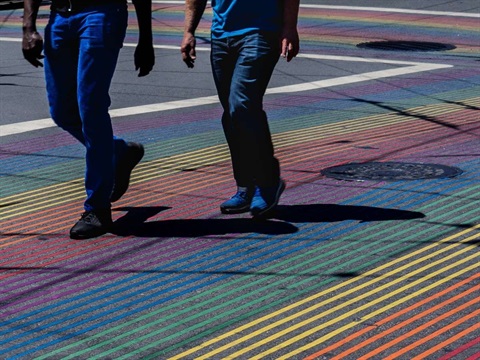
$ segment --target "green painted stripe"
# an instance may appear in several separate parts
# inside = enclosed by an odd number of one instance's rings
[[[204,327],[215,320],[225,317],[231,319],[221,325],[205,331],[195,336],[174,345],[157,353],[151,354],[147,359],[155,359],[155,357],[174,350],[203,337],[210,335],[226,327],[231,324],[245,321],[249,318],[262,312],[271,310],[271,308],[293,299],[304,293],[308,293],[316,289],[334,281],[335,280],[326,280],[321,283],[302,290],[294,295],[285,297],[277,301],[271,302],[270,299],[271,295],[266,295],[257,301],[246,304],[243,308],[247,308],[263,301],[269,304],[232,319],[231,316],[240,308],[237,304],[235,309],[227,312],[212,319],[212,314],[207,313],[210,318],[192,328],[186,329],[182,334],[192,330]],[[409,236],[405,236],[404,241],[408,242],[412,241],[412,245],[406,246],[384,256],[379,256],[378,259],[370,261],[352,269],[353,273],[354,272],[367,268],[371,265],[377,264],[392,257],[403,253],[416,247],[420,244],[430,242],[449,233],[451,231],[437,231],[431,227],[419,232],[415,232]],[[343,258],[347,258],[362,250],[366,250],[373,244],[369,244],[370,246],[366,246],[340,257],[324,262],[320,266],[309,269],[308,272],[336,263],[341,262]],[[370,255],[364,255],[343,263],[333,268],[328,268],[333,272],[343,269],[356,262],[361,261]],[[362,231],[350,236],[344,238],[347,245],[326,253],[327,257],[351,246],[348,242],[349,239],[355,239],[362,235]],[[181,334],[177,334],[148,345],[130,354],[132,355],[141,352],[170,340]],[[392,227],[371,235],[364,238],[367,242],[373,240],[373,236],[380,236],[387,232],[392,231]],[[435,236],[414,243],[413,240],[433,232]],[[395,244],[391,244],[378,249],[377,252],[382,252],[395,246]],[[276,286],[281,286],[283,280],[262,289],[264,291]],[[412,231],[411,227],[410,229],[399,232],[394,236],[401,236],[405,233]],[[296,282],[299,287],[310,280],[305,279]],[[432,220],[439,220],[444,217],[450,218],[444,212],[440,217]],[[376,241],[377,244],[389,240],[387,237]],[[363,232],[372,231],[381,226],[377,226],[373,228],[365,229]],[[305,264],[303,263],[296,267],[304,269]],[[443,207],[436,210],[441,213],[443,212]],[[464,207],[457,208],[458,211],[462,211]],[[286,263],[282,262],[279,266],[283,267]],[[316,260],[321,260],[324,256],[320,256]],[[273,294],[282,294],[282,292],[274,292]],[[288,270],[292,273],[295,267]],[[182,318],[181,323],[188,319]],[[216,291],[221,290],[217,288],[211,291]],[[237,300],[244,300],[243,296]],[[402,227],[406,224],[402,224],[397,227]],[[173,325],[178,327],[180,323]],[[154,322],[158,325],[160,322]],[[478,215],[476,219],[480,219]],[[459,200],[458,203],[463,202]]]
[[[215,164],[229,159],[228,149],[222,144],[211,148],[192,151],[188,153],[160,159],[139,165],[132,179],[133,184],[164,176],[170,175],[182,170],[196,168]],[[18,202],[18,205],[14,205],[4,209],[0,213],[3,219],[25,213],[47,208],[52,205],[56,205],[84,197],[84,189],[77,184],[80,180],[69,182],[62,190],[62,186],[51,186],[32,192],[28,191],[28,200],[23,199],[27,196],[24,192],[18,196],[3,198],[4,203]],[[367,117],[350,122],[339,124],[330,128],[323,126],[303,129],[295,131],[298,138],[292,141],[291,132],[281,134],[276,137],[275,145],[280,149],[288,142],[296,144],[315,139],[325,139],[333,133],[351,133],[363,129],[375,127],[371,122],[377,117]],[[382,121],[375,125],[380,128],[397,122],[407,123],[412,120],[396,114],[379,117]],[[439,110],[435,107],[430,109],[422,109],[422,115]],[[444,106],[445,110],[453,111],[457,106]],[[145,176],[149,169],[151,172],[150,177]],[[76,191],[72,192],[70,186],[74,187]],[[56,194],[52,200],[52,192]],[[209,155],[216,155],[212,159]],[[170,162],[173,167],[169,167]],[[350,126],[345,128],[346,124]],[[321,156],[320,152],[317,156]]]
[[[77,180],[76,175],[84,172],[84,159],[79,159],[55,165],[41,167],[42,159],[36,160],[40,169],[24,172],[15,176],[2,179],[2,195],[1,202],[8,203],[8,197],[18,193],[55,185],[59,182]],[[347,111],[323,111],[301,116],[290,117],[286,119],[271,121],[271,128],[274,134],[302,129],[307,135],[310,129],[319,126],[324,126],[323,131],[329,128],[325,125],[336,126],[342,122],[357,119],[359,123],[366,117],[382,115],[382,121],[386,121],[383,116],[390,113],[385,110],[379,111],[378,107],[372,105],[351,108]],[[146,144],[146,153],[144,161],[152,161],[159,157],[164,158],[171,156],[177,156],[185,152],[197,151],[203,148],[224,144],[224,133],[220,130],[204,133],[200,133],[190,136],[166,140],[154,143]],[[471,98],[458,99],[458,93],[443,93],[445,99],[459,104],[439,104],[438,101],[431,100],[427,104],[424,97],[420,98],[424,104],[409,103],[409,108],[404,111],[426,111],[425,115],[429,115],[438,108],[444,110],[461,109],[461,104],[474,106],[478,101],[473,94],[479,95],[472,90],[462,95],[472,95]],[[18,177],[22,178],[21,186],[19,187]],[[358,114],[365,114],[365,117],[358,118]],[[389,102],[393,107],[396,102]],[[400,102],[398,106],[404,107]],[[355,131],[355,126],[350,131]],[[374,126],[370,121],[369,125]],[[409,120],[404,118],[403,121]]]
[[[172,314],[167,317],[155,319],[155,321],[125,333],[120,336],[89,347],[91,349],[107,346],[112,342],[146,329],[163,323],[180,315],[195,311],[195,309],[203,307],[216,302],[237,292],[242,292],[253,286],[259,285],[267,279],[260,279],[237,288],[225,292],[225,288],[233,286],[245,280],[248,276],[232,281],[219,287],[212,288],[200,295],[194,296],[180,302],[175,303],[126,323],[110,328],[87,339],[58,350],[58,351],[70,349],[87,341],[91,342],[93,339],[105,336],[112,332],[118,331],[125,327],[139,322],[143,322],[149,318],[160,314],[165,311],[179,307],[184,307],[187,303],[191,301],[195,302],[216,292],[223,294],[215,296],[202,303],[196,303],[192,307],[184,308],[179,312]],[[365,232],[372,231],[372,227],[354,234],[341,240],[324,243],[328,246],[333,246],[337,243],[345,242],[345,245],[322,254],[306,262],[291,267],[288,271],[291,272],[297,269],[301,269],[300,274],[305,274],[322,268],[340,261],[344,258],[354,255],[354,252],[346,254],[326,262],[320,261],[344,249],[351,247],[347,239],[355,238]],[[183,318],[182,322],[193,320],[201,316],[209,315],[209,320],[198,324],[198,329],[212,322],[225,316],[230,316],[240,310],[269,299],[271,295],[267,295],[253,302],[249,302],[228,312],[211,317],[212,313],[222,308],[233,304],[238,301],[242,302],[247,296],[242,296],[230,301],[204,311],[187,318]],[[425,234],[434,233],[435,235],[417,243],[402,248],[393,253],[379,257],[377,260],[368,262],[352,271],[357,271],[366,268],[381,261],[389,258],[398,253],[402,253],[418,246],[419,243],[427,243],[450,232],[450,230],[437,231],[431,227],[430,228],[406,237],[404,241],[408,242]],[[222,327],[235,322],[244,320],[260,312],[297,296],[301,294],[299,293],[294,295],[288,296],[273,304],[269,302],[268,305],[250,312],[223,325]],[[270,271],[307,256],[319,252],[316,248],[306,253],[292,258],[264,269],[264,271]],[[400,228],[404,228],[394,236],[402,236],[412,229],[404,230],[405,222],[376,233],[375,230],[383,225],[381,224],[376,225],[373,230],[375,235],[380,237],[385,233]],[[438,218],[433,218],[432,221],[447,218],[454,222],[457,218],[450,218],[448,213],[444,212],[443,207],[437,207],[441,200],[421,208],[425,210],[432,208],[441,214]],[[355,252],[360,252],[367,249],[375,244],[387,241],[387,245],[376,251],[385,251],[397,245],[393,243],[388,244],[388,238],[384,238],[373,243],[355,249]],[[148,338],[180,325],[176,323],[168,326],[169,327],[161,326],[156,332],[151,332],[143,338]],[[190,327],[183,332],[154,343],[150,346],[157,346],[164,342],[172,339],[176,336],[180,336],[193,329]],[[340,270],[345,266],[362,260],[362,256],[341,265],[330,269],[333,272]],[[308,292],[336,280],[326,280],[317,285],[304,290],[301,293]],[[268,290],[275,287],[281,286],[286,280],[282,279],[261,289]],[[118,347],[110,349],[105,355],[122,348],[133,344],[131,341]],[[305,270],[305,266],[309,263],[319,261],[321,265],[317,265]],[[213,328],[198,336],[201,337],[210,334],[220,329]],[[84,350],[70,355],[72,356],[85,354],[88,350]],[[478,191],[478,187],[473,189],[464,190],[463,193],[469,191]],[[309,281],[308,280],[302,280],[297,283],[300,285]],[[441,228],[443,225],[434,225],[433,228]],[[176,344],[175,349],[183,345],[181,344]],[[370,240],[373,236],[369,236],[364,240]],[[458,200],[457,203],[460,204],[465,200]],[[283,293],[278,291],[271,294]],[[146,348],[142,348],[137,351],[142,351]],[[189,342],[196,340],[191,338]],[[135,341],[141,340],[138,337]],[[452,205],[452,202],[446,205]],[[463,209],[456,209],[460,211]]]

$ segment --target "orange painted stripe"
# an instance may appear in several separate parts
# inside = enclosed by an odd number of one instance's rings
[[[412,137],[412,131],[410,123],[408,135],[406,135],[404,129],[398,129],[398,125],[393,125],[380,128],[373,132],[370,130],[366,130],[355,133],[355,138],[351,139],[352,140],[361,139],[362,142],[357,144],[373,144],[369,141],[374,140],[377,142],[383,137],[383,141],[393,138],[398,139],[402,137]],[[332,137],[326,138],[314,144],[316,149],[323,145],[331,147],[331,142],[337,139],[339,140],[345,137],[345,134]],[[290,164],[292,159],[305,161],[305,157],[302,151],[294,151],[293,155],[286,159],[282,159],[286,162],[286,165]],[[437,125],[434,126],[428,123],[423,123],[422,126],[415,126],[416,130],[423,135],[425,135],[425,130],[429,129],[433,131],[438,129]],[[341,150],[351,151],[351,145],[346,145],[335,146],[334,152],[337,153]],[[16,222],[21,222],[25,225],[24,219],[32,218],[27,214],[19,218],[16,218]],[[316,158],[327,155],[333,151],[329,151],[328,153],[314,154],[314,158]],[[300,147],[309,154],[312,155],[311,149],[305,150],[303,142]],[[293,147],[287,146],[285,151],[295,149],[299,145],[293,145]],[[32,220],[38,227],[38,217]],[[427,128],[422,128],[427,124]],[[181,174],[179,176],[185,176],[185,174]],[[384,135],[388,133],[388,137]],[[447,137],[451,137],[450,133]],[[205,174],[201,174],[201,176],[205,176]]]
[[[43,251],[44,255],[43,258],[38,257],[35,259],[37,263],[40,261],[51,260],[51,255],[47,254],[55,251],[56,261],[60,261],[71,258],[73,256],[65,257],[57,257],[63,253],[71,253],[74,249],[70,248],[66,250],[63,243],[64,238],[57,241],[57,249],[50,247],[47,249],[42,248],[45,244],[39,244],[38,247],[39,253]],[[101,249],[101,248],[110,246],[117,243],[117,241],[110,243],[101,242],[98,246],[90,246],[93,244],[89,242],[89,247],[85,248],[84,244],[79,243],[78,248],[82,251],[76,255],[82,254],[88,251],[93,251]],[[29,262],[25,264],[15,265],[18,267],[27,267],[32,265],[32,262]],[[145,201],[142,199],[135,201],[140,205],[145,205]],[[42,266],[46,266],[52,264],[52,260],[47,263],[42,262]],[[45,232],[45,234],[54,233],[55,230],[50,230],[52,231]],[[159,198],[151,201],[158,203]],[[118,241],[125,241],[125,237],[121,239],[118,239]],[[51,221],[51,214],[46,217]],[[12,259],[11,254],[9,254],[7,259]],[[174,195],[170,194],[166,197],[173,197]],[[23,238],[18,241],[25,241],[25,238]],[[195,189],[188,189],[191,191],[195,191]],[[6,274],[7,277],[13,274]],[[129,206],[133,206],[132,202]],[[208,210],[208,203],[206,206]],[[45,229],[49,227],[46,225]],[[64,209],[64,213],[65,211],[68,209]],[[49,221],[47,225],[50,225]],[[226,182],[230,180],[225,180]],[[36,236],[31,236],[32,238]]]
[[[49,253],[55,253],[55,261],[61,261],[69,259],[74,256],[97,250],[117,244],[119,242],[125,241],[130,237],[117,238],[115,241],[107,243],[104,242],[105,237],[99,240],[88,242],[87,248],[83,242],[76,242],[79,246],[65,249],[63,238],[57,242],[58,246],[44,249],[44,243],[38,244],[38,254],[43,253],[43,257],[35,256],[35,263],[41,263],[43,267],[50,265],[55,262],[49,261],[52,257]],[[163,220],[174,219],[178,218],[179,212],[182,217],[188,216],[194,213],[196,217],[207,215],[212,213],[212,206],[210,202],[199,202],[201,205],[193,209],[189,201],[182,208],[178,208],[167,217],[162,217]],[[150,197],[148,203],[143,199],[136,197],[134,202],[129,202],[127,206],[147,206],[153,204],[158,204],[158,199]],[[22,270],[22,267],[27,268],[34,265],[33,261],[21,264],[9,265],[12,269],[19,268],[17,272],[12,272],[3,276],[2,279],[12,276],[20,272],[28,271],[28,269]],[[231,182],[230,177],[219,178],[217,174],[211,175],[217,180],[216,185],[223,183]],[[183,194],[169,193],[163,198],[168,198],[176,196],[188,196],[185,191]],[[76,255],[58,257],[63,254],[70,254],[76,250]],[[189,192],[195,192],[199,189],[188,187]],[[12,253],[3,256],[9,260],[12,258]],[[22,246],[19,254],[21,255],[24,251]],[[203,174],[196,174],[196,177],[201,177]],[[96,247],[90,245],[98,243]],[[8,264],[2,263],[3,267]],[[209,182],[203,178],[204,182]],[[162,192],[166,191],[162,188]],[[185,208],[189,210],[185,212]],[[219,189],[218,186],[214,188]]]
[[[179,213],[184,217],[189,215],[195,211],[197,217],[209,214],[211,214],[213,210],[210,202],[203,202],[199,207],[192,209],[191,202],[184,204],[183,208],[178,208],[167,217],[162,217],[162,219],[177,218]],[[37,245],[38,254],[42,253],[44,254],[43,258],[39,256],[36,257],[36,262],[42,262],[43,266],[47,265],[43,261],[51,259],[51,256],[46,254],[54,252],[56,257],[57,257],[63,253],[70,253],[76,249],[74,247],[64,248],[63,238],[57,242],[57,248],[51,246],[46,249],[44,248],[45,244],[43,243]],[[158,204],[160,198],[153,198],[149,195],[147,203],[143,198],[136,197],[134,202],[129,202],[127,206],[133,206],[137,205],[144,206],[152,204]],[[213,184],[217,185],[216,190],[219,184],[224,183],[231,182],[230,177],[220,178],[216,175],[212,175],[217,181]],[[184,195],[187,196],[187,192],[179,195],[174,188],[173,192],[163,196],[163,199]],[[9,260],[13,259],[11,251],[9,254],[4,254],[4,259]],[[195,193],[198,189],[189,186],[187,191]],[[13,266],[13,267],[30,266],[31,262]],[[78,248],[85,249],[85,243],[78,242]],[[202,176],[203,182],[206,182],[212,186],[212,182],[207,180],[200,174],[198,177]],[[24,252],[23,246],[18,248],[20,252],[19,251],[20,256]],[[98,250],[100,247],[90,247],[90,251]],[[125,241],[125,237],[118,241]],[[189,209],[189,211],[185,212],[185,208]],[[21,238],[22,242],[26,239],[25,238]],[[156,183],[151,186],[156,187]],[[161,189],[163,193],[166,189]],[[5,266],[7,264],[1,263]],[[49,216],[48,219],[52,219]],[[91,243],[90,241],[88,247]],[[62,260],[66,258],[61,258]]]
[[[454,328],[455,327],[472,318],[477,318],[480,314],[480,310],[478,310],[466,316],[455,321],[447,326],[440,329],[419,340],[398,352],[393,355],[401,355],[410,350],[415,348],[424,343],[434,338],[442,333]],[[470,332],[476,331],[480,329],[480,324],[478,322],[469,328]],[[433,352],[427,351],[423,353],[429,355]],[[476,299],[472,301],[479,301]],[[420,359],[417,356],[416,359]]]
[[[452,136],[461,136],[465,139],[475,135],[474,131],[480,129],[479,125],[472,129],[463,130],[459,130],[452,134],[452,129],[439,129],[439,125],[431,123],[425,122],[414,124],[410,123],[400,127],[396,124],[374,129],[367,129],[353,133],[344,133],[309,142],[309,146],[305,147],[305,143],[295,144],[291,147],[287,147],[285,150],[291,153],[288,159],[292,159],[305,161],[314,158],[325,157],[329,155],[335,154],[337,158],[351,158],[346,154],[351,154],[352,146],[361,146],[365,145],[374,146],[378,146],[393,139],[396,140],[393,144],[389,143],[389,153],[384,152],[380,153],[380,148],[372,154],[372,150],[366,152],[365,160],[372,159],[385,158],[391,156],[399,157],[408,155],[420,149],[425,150],[434,147],[438,147],[438,142],[441,141],[448,143],[452,143]],[[439,133],[439,135],[426,141],[426,143],[423,139],[427,133]],[[348,136],[349,144],[340,143]],[[453,116],[452,120],[457,120],[451,123],[459,125],[458,120]],[[447,118],[438,118],[438,120],[446,121]],[[324,147],[322,154],[317,150]],[[282,152],[284,148],[280,148],[278,153]],[[477,124],[476,120],[472,119]]]
[[[53,257],[48,254],[54,252],[55,256],[55,261],[62,261],[71,258],[71,256],[61,257],[62,254],[76,252],[76,255],[80,255],[86,252],[98,250],[104,247],[110,246],[118,242],[125,241],[127,238],[117,238],[113,243],[106,243],[103,236],[103,241],[99,242],[98,246],[94,246],[97,241],[88,242],[87,246],[82,242],[77,242],[77,246],[65,248],[64,237],[58,240],[56,248],[55,247],[41,248],[46,246],[43,242],[37,245],[38,254],[33,261],[24,262],[20,264],[17,263],[13,266],[9,265],[14,268],[18,268],[31,266],[35,263],[40,263],[44,266],[47,266],[53,262],[49,261]],[[11,260],[6,262],[2,262],[2,266],[7,266],[12,263],[13,258],[11,253],[4,255],[5,260]],[[145,206],[146,202],[142,199],[137,200],[138,205]],[[151,199],[151,196],[149,201],[157,203],[158,199]],[[24,251],[23,246],[19,248],[21,255]],[[12,276],[11,272],[10,274],[6,274],[1,278]],[[134,203],[130,203],[129,206],[134,206]],[[55,229],[49,232],[59,231]],[[189,190],[195,191],[194,187]],[[167,197],[175,196],[171,194]],[[25,259],[25,257],[20,257],[20,259]],[[39,255],[43,253],[43,257]],[[29,252],[32,250],[29,247]],[[20,240],[23,242],[24,238]],[[204,206],[207,207],[208,203]]]
[[[376,329],[380,326],[385,324],[422,306],[434,300],[447,294],[452,291],[473,281],[480,278],[480,274],[475,274],[470,277],[459,282],[442,291],[436,293],[429,297],[424,299],[385,318],[377,322],[373,325],[369,325],[361,330],[356,332],[317,352],[305,358],[305,360],[314,360],[319,357],[319,356],[346,345],[355,339],[360,337],[368,332]],[[353,352],[362,348],[367,344],[373,342],[373,338],[370,339],[350,348],[337,356],[340,358],[344,358]],[[406,324],[402,323],[392,328],[381,334],[378,334],[376,337],[384,336],[396,328],[404,326]],[[463,297],[466,293],[462,293],[449,300],[454,301],[459,297]],[[430,311],[430,309],[424,312],[423,316]],[[476,288],[471,288],[469,292],[473,291]],[[443,305],[437,305],[437,307],[441,307]]]
[[[404,334],[399,336],[395,339],[386,343],[358,359],[359,360],[365,360],[374,357],[383,351],[392,347],[392,345],[397,344],[403,341],[425,329],[437,323],[441,320],[445,319],[465,309],[478,303],[479,299],[473,299],[468,302],[461,305],[439,316],[432,320],[422,324],[414,329]],[[468,320],[477,316],[480,315],[480,309],[470,313],[467,315],[441,328],[441,329],[427,335],[416,341],[405,346],[400,350],[388,356],[392,359],[396,357],[403,355],[409,351],[416,348],[422,344]],[[480,323],[476,325],[480,328]]]
[[[399,330],[408,325],[418,320],[435,311],[439,310],[452,303],[463,298],[466,295],[479,290],[474,287],[466,291],[430,308],[425,311],[414,316],[394,326],[389,328],[385,331],[376,335],[361,343],[336,356],[331,359],[341,359],[348,355],[373,343],[383,338],[397,330]]]
[[[67,223],[74,222],[71,215],[73,207],[77,205],[77,201],[60,205],[62,206],[55,207],[50,210],[45,210],[39,213],[34,217],[29,214],[25,214],[10,221],[8,226],[3,226],[3,232],[8,234],[8,231],[15,231],[15,235],[23,231],[27,232],[33,227],[36,235],[27,236],[23,235],[17,235],[8,236],[3,239],[4,244],[0,247],[14,244],[19,241],[25,241],[36,237],[39,232],[46,235],[55,233],[55,231],[67,229]],[[192,187],[187,183],[208,183],[208,185],[216,184],[216,181],[210,181],[213,179],[219,180],[218,174],[213,174],[208,177],[203,174],[195,174],[194,179],[190,178],[188,182],[185,179],[185,174],[180,174],[170,179],[162,178],[162,192],[170,191],[178,193],[180,188],[178,178],[182,177],[183,190],[187,187],[189,192],[201,189]],[[56,223],[62,225],[52,229],[52,216],[51,212],[55,212],[55,217]],[[179,194],[169,194],[169,196],[158,196],[157,202]],[[23,236],[20,240],[7,242],[10,239],[14,239],[18,236]],[[166,184],[170,182],[174,184],[171,189],[167,189]],[[219,181],[225,182],[230,178],[226,176]],[[291,162],[285,161],[285,165],[291,165]],[[305,158],[300,156],[299,160],[305,161]],[[157,187],[157,182],[155,181],[152,186]],[[335,151],[341,150],[337,148]],[[316,157],[322,156],[318,154]],[[148,183],[146,188],[148,189]]]
[[[106,236],[88,243],[88,247],[81,241],[77,242],[78,246],[65,248],[62,238],[58,245],[58,251],[55,252],[55,258],[53,261],[47,251],[41,249],[41,244],[38,246],[39,250],[39,254],[43,252],[44,256],[37,256],[31,261],[24,262],[20,264],[10,265],[2,262],[3,267],[11,266],[13,268],[27,268],[37,263],[41,263],[43,268],[57,262],[67,260],[80,255],[114,245],[120,242],[126,241],[127,237],[118,238],[113,235],[106,235]],[[8,274],[4,274],[0,279],[3,279],[15,275],[13,272]],[[139,200],[139,205],[145,206],[145,202],[143,200]],[[211,211],[209,204],[205,204],[205,208]],[[113,241],[107,242],[104,241],[109,238],[113,238]],[[28,269],[20,270],[15,273],[28,271]],[[52,252],[52,248],[48,248],[48,252]],[[157,198],[151,201],[157,202]],[[58,255],[68,254],[64,256],[60,256]],[[196,190],[192,188],[192,192]],[[130,204],[130,206],[134,206],[134,204]],[[32,250],[29,247],[29,252]]]
[[[36,216],[32,218],[31,214],[25,214],[15,220],[10,222],[10,226],[3,227],[3,233],[8,233],[8,231],[15,231],[15,235],[7,236],[3,241],[16,238],[21,235],[20,240],[3,243],[0,247],[11,245],[19,241],[23,241],[34,238],[40,233],[45,234],[51,234],[56,232],[54,231],[64,230],[69,226],[68,224],[73,221],[73,216],[72,209],[76,206],[78,206],[78,202],[65,203],[60,206],[54,207],[38,212]],[[154,199],[158,202],[180,195],[179,190],[184,193],[187,191],[197,191],[212,183],[211,179],[222,179],[216,174],[211,174],[210,179],[203,174],[195,174],[202,180],[192,179],[188,182],[184,181],[180,183],[175,179],[169,180],[173,185],[170,190],[164,186],[166,182],[162,177],[162,192],[169,191],[171,192]],[[33,228],[36,234],[26,237],[19,233],[23,231],[28,232]],[[121,202],[116,203],[114,208],[122,205],[128,197]],[[52,227],[52,218],[55,218],[56,227]],[[190,183],[203,185],[200,187],[194,187]],[[145,198],[151,199],[148,193]],[[133,202],[128,202],[130,207]],[[8,259],[11,255],[7,255]],[[43,243],[42,247],[46,246]],[[17,224],[23,224],[20,226]]]
[[[35,231],[47,235],[56,233],[54,231],[65,230],[68,226],[66,221],[55,229],[52,229],[51,224],[52,215],[51,212],[55,212],[55,218],[58,225],[60,220],[72,219],[71,212],[72,208],[78,203],[74,202],[59,207],[57,207],[49,211],[43,211],[43,222],[38,222],[42,217],[37,216],[33,218],[29,214],[16,219],[15,223],[22,223],[24,227],[22,228],[15,227],[16,232],[19,233],[20,231],[29,229],[32,225]],[[14,237],[21,236],[20,238],[3,246],[10,245],[17,243],[23,243],[28,240],[35,238],[38,234],[25,237],[24,235],[18,235]],[[378,142],[378,137],[373,136],[371,131],[366,130],[355,134],[366,142],[365,137],[361,138],[363,133],[368,133],[373,141],[375,138]],[[52,247],[45,249],[43,243],[36,248],[40,251],[42,251],[46,254],[56,249]],[[170,181],[177,178],[182,177],[184,182],[180,183],[185,186],[186,182],[185,183],[184,173],[181,173],[176,176],[172,177]],[[179,194],[169,194],[169,196],[164,197],[160,197],[155,201],[158,202],[166,198],[170,198]],[[205,181],[205,173],[200,173],[193,177],[202,177],[202,180]],[[162,178],[162,192],[165,191],[164,187],[167,178]],[[385,137],[384,127],[377,132]],[[189,188],[188,191],[194,191],[203,187],[198,187],[196,188]],[[297,156],[295,157],[302,161],[305,161],[305,157]],[[348,146],[343,146],[342,150],[349,151]],[[178,192],[178,183],[176,183],[174,190]],[[64,244],[58,244],[57,246],[60,250]],[[45,255],[46,260],[52,257],[50,255]],[[11,260],[11,254],[4,254]],[[318,154],[314,157],[317,158],[325,154]],[[337,153],[339,149],[338,148],[331,151]],[[229,181],[226,174],[224,182]],[[218,174],[212,174],[212,177],[218,177]],[[54,255],[58,256],[60,254],[56,251]],[[145,204],[143,200],[138,200],[138,202],[143,201],[140,203]],[[26,223],[30,220],[31,225]],[[83,245],[78,246],[85,249]],[[295,162],[287,162],[287,164],[293,163]],[[99,248],[95,247],[91,251]],[[331,141],[332,137],[327,140]],[[410,132],[408,136],[412,136]],[[191,177],[189,181],[193,181]],[[71,247],[68,251],[72,251]],[[14,227],[16,225],[10,224]],[[209,183],[211,186],[212,182]]]
[[[17,234],[22,231],[28,231],[33,225],[36,232],[41,231],[45,234],[52,234],[56,230],[51,228],[51,211],[47,210],[43,212],[44,215],[38,215],[42,213],[37,213],[34,219],[28,215],[25,215],[12,222],[10,228],[14,226]],[[70,214],[74,204],[68,204],[64,206],[55,208],[55,215],[58,224],[62,220],[71,219],[71,216],[67,215],[67,210]],[[21,242],[35,237],[37,235],[33,235],[29,237],[25,237],[24,235],[17,235],[22,237]],[[162,191],[165,192],[165,187],[166,179],[163,179],[162,187]],[[202,181],[206,181],[204,173],[197,176],[202,177]],[[166,198],[161,196],[156,200],[160,201]],[[18,223],[22,223],[23,227],[18,228]],[[183,185],[187,184],[184,177],[183,179]],[[177,188],[171,191],[178,191],[178,182],[177,184]],[[59,229],[65,229],[66,224]],[[11,242],[4,245],[10,245],[13,243]],[[301,160],[305,160],[304,156]],[[171,197],[174,195],[171,195],[166,197]],[[215,175],[210,176],[215,178]],[[8,228],[3,229],[8,231]],[[154,183],[156,187],[156,180]],[[28,220],[28,219],[30,219],[30,224]],[[43,219],[43,221],[38,221]],[[7,237],[4,241],[8,239]]]
[[[64,209],[67,207],[77,205],[81,200],[77,200],[70,203],[64,203],[60,206],[52,206],[51,208],[36,212],[36,214],[43,214],[45,215],[36,216],[32,218],[31,214],[23,214],[18,217],[12,218],[13,220],[9,221],[9,226],[3,226],[1,231],[6,232],[10,229],[27,229],[33,225],[36,229],[40,223],[40,225],[46,225],[46,228],[50,228],[52,220],[50,212],[57,214],[57,211]],[[219,178],[218,174],[211,174],[210,176],[207,174],[190,173],[187,175],[183,174],[175,174],[175,177],[161,177],[162,185],[161,190],[162,192],[171,191],[173,192],[182,189],[182,185],[188,184],[190,182],[196,182],[200,183],[209,181],[209,178]],[[114,208],[119,206],[129,197],[127,193],[127,196],[117,203],[114,204]],[[184,181],[178,181],[179,177]],[[39,220],[46,220],[43,222],[39,222]],[[162,200],[161,195],[158,200]],[[145,197],[150,197],[149,195],[145,195]],[[168,193],[169,197],[172,195]],[[197,180],[197,178],[202,180]]]

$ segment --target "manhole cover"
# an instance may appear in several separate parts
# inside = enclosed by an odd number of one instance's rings
[[[444,51],[451,50],[457,48],[453,45],[440,43],[430,42],[408,41],[379,41],[375,42],[360,43],[356,47],[374,49],[378,50],[401,51]]]
[[[460,169],[453,167],[443,165],[414,163],[384,162],[372,162],[368,163],[355,163],[327,168],[321,172],[327,177],[343,180],[364,180],[387,181],[411,180],[441,178],[448,178],[456,176],[462,173]]]

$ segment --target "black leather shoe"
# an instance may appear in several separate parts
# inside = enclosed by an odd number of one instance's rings
[[[96,211],[85,211],[82,215],[79,221],[71,228],[70,233],[70,239],[87,239],[99,236],[105,234],[111,228],[112,224],[111,210],[98,210]]]
[[[114,185],[110,199],[111,203],[117,201],[124,195],[127,190],[129,186],[130,179],[131,173],[134,168],[140,161],[144,155],[144,148],[142,144],[132,142],[128,142],[127,145],[128,147],[125,153],[119,160],[116,167]]]

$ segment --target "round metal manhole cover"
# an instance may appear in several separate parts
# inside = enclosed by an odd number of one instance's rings
[[[450,178],[463,173],[459,168],[442,165],[433,164],[411,163],[389,162],[370,162],[368,163],[355,163],[327,168],[321,173],[327,177],[342,180],[346,180],[359,181],[363,180],[386,181],[417,180],[421,179]]]
[[[399,51],[444,51],[451,50],[457,48],[453,45],[449,44],[438,43],[432,42],[408,41],[378,41],[372,42],[361,43],[356,46],[360,48],[365,48],[378,50]]]

